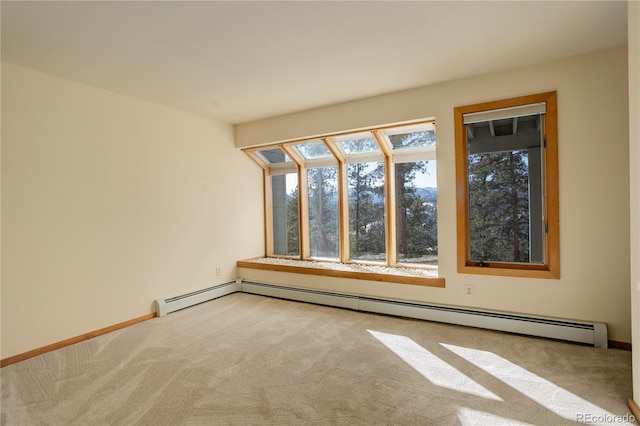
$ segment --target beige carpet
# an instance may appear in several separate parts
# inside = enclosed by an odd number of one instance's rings
[[[630,417],[626,402],[631,393],[631,359],[630,352],[600,349],[463,327],[357,312],[238,293],[3,368],[1,372],[1,419],[3,425],[184,425],[337,424],[462,425],[611,423],[622,424]]]

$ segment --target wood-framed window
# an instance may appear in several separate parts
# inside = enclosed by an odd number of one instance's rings
[[[264,170],[265,200],[266,256],[298,259],[370,264],[395,267],[437,268],[437,203],[435,122],[431,119],[401,125],[329,135],[314,139],[293,141],[243,150]]]
[[[454,108],[457,198],[457,244],[458,272],[480,274],[543,278],[560,278],[559,254],[558,144],[557,131],[557,98],[556,91]]]

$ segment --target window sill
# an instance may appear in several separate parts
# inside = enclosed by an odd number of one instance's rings
[[[404,268],[357,264],[350,264],[329,262],[307,261],[277,258],[256,258],[236,261],[238,267],[283,272],[365,280],[445,288],[445,278],[437,278],[437,270],[433,270],[417,268]]]
[[[550,269],[548,267],[542,266],[538,268],[534,267],[524,268],[493,266],[486,266],[482,267],[474,265],[460,265],[458,268],[458,272],[462,274],[469,274],[488,275],[514,277],[532,278],[551,279],[560,279],[558,268]]]

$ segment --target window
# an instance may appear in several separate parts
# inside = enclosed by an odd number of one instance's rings
[[[351,134],[333,138],[340,153],[340,157],[344,158],[347,165],[347,185],[346,189],[348,209],[348,239],[345,243],[349,248],[348,258],[352,261],[379,262],[386,264],[386,234],[385,213],[386,209],[385,182],[385,169],[384,156],[377,141],[371,131],[358,134]]]
[[[395,206],[396,258],[398,263],[405,264],[412,264],[433,265],[437,264],[437,194],[435,148],[436,143],[434,127],[419,127],[387,130],[386,133],[392,146],[394,161],[394,179],[395,187],[394,196]]]
[[[268,222],[272,225],[267,227],[267,236],[266,240],[267,252],[277,255],[288,256],[299,256],[299,245],[298,173],[297,166],[293,163],[288,155],[279,147],[275,147],[256,151],[251,154],[264,169],[269,171],[269,174],[265,174],[265,210]]]
[[[386,262],[385,197],[384,172],[384,162],[360,162],[348,165],[349,223],[349,235],[350,259],[354,260]]]
[[[245,150],[264,170],[265,176],[266,255],[270,257],[286,257],[391,266],[437,267],[437,215],[436,150],[435,127],[432,120],[402,126],[362,131]]]
[[[309,227],[308,239],[310,257],[317,258],[338,259],[338,207],[337,166],[315,167],[307,170],[308,217]]]
[[[458,272],[546,278],[559,278],[558,211],[558,182],[556,92],[542,94],[455,108],[457,204],[458,246]]]

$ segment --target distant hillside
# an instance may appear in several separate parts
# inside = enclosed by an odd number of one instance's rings
[[[418,188],[416,189],[416,193],[427,201],[432,202],[436,202],[437,200],[437,188],[431,187],[428,187],[424,188]]]

